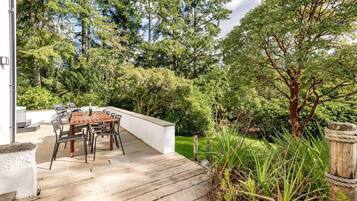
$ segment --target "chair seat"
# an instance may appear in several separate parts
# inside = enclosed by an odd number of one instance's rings
[[[118,135],[120,134],[115,131],[111,131],[113,132],[109,131],[107,132],[100,132],[95,134],[98,136],[105,136],[114,135]]]
[[[75,134],[81,134],[82,132],[82,130],[80,129],[75,129],[74,135]],[[68,130],[66,131],[62,131],[62,133],[60,134],[65,135],[69,135],[70,133],[70,131]]]
[[[58,140],[59,143],[64,142],[66,142],[74,140],[83,140],[81,139],[86,138],[86,135],[84,134],[77,134],[75,135],[71,135],[61,136]]]
[[[81,109],[79,108],[69,108],[70,112],[81,112]]]
[[[108,125],[102,124],[91,124],[90,126],[92,130],[94,133],[105,132],[110,132],[110,127],[106,126]]]

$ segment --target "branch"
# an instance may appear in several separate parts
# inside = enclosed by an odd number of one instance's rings
[[[285,48],[283,42],[279,40],[275,34],[273,36],[278,45],[278,46],[282,51],[285,57],[287,53],[287,51],[286,46]]]
[[[313,85],[313,94],[315,95],[315,99],[314,99],[312,107],[308,116],[304,119],[302,124],[301,127],[304,128],[311,120],[315,113],[315,111],[317,107],[317,106],[320,102],[319,101],[320,97],[317,92],[316,89],[316,85]]]
[[[357,90],[353,91],[352,92],[337,96],[333,97],[334,98],[330,98],[320,101],[323,102],[328,102],[329,101],[338,99],[348,97],[354,95],[356,95],[357,94]]]
[[[277,65],[274,61],[272,57],[271,56],[271,55],[265,47],[264,50],[265,52],[268,57],[268,59],[270,63],[276,71],[284,81],[287,86],[291,86],[290,85],[286,77],[279,71],[279,67]]]
[[[281,89],[277,86],[276,85],[275,83],[268,78],[262,75],[261,78],[263,78],[265,80],[274,88],[287,98],[289,99],[290,98],[288,94],[286,93]]]
[[[348,82],[346,81],[344,81],[342,82],[341,83],[337,85],[328,92],[324,94],[321,95],[321,97],[327,96],[338,89],[338,88],[342,88],[346,86],[350,86],[352,84],[344,84]]]
[[[311,89],[312,91],[315,87],[315,90],[317,86],[323,83],[323,81],[322,80],[316,81],[316,80],[313,76],[312,80],[313,78],[313,83],[311,85],[306,91],[306,93],[305,93],[303,102],[298,108],[298,112],[302,111],[307,104],[309,95],[310,95]],[[317,94],[315,91],[315,95]],[[320,95],[319,97],[321,97]]]

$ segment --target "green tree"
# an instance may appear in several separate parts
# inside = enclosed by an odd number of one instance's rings
[[[146,16],[147,22],[144,27],[144,32],[147,36],[147,41],[143,43],[141,53],[138,64],[145,67],[163,67],[168,68],[187,78],[195,78],[204,73],[208,72],[212,66],[218,62],[219,56],[219,51],[216,38],[220,32],[219,23],[222,20],[227,19],[229,12],[224,6],[227,0],[186,0],[160,1],[148,0],[143,2],[143,6]]]
[[[352,34],[356,31],[357,9],[355,0],[342,1],[320,0],[266,0],[242,19],[241,24],[232,31],[224,41],[224,47],[225,63],[233,68],[231,72],[240,82],[253,83],[264,83],[277,92],[289,103],[289,121],[295,136],[299,137],[304,129],[314,116],[317,106],[322,103],[339,98],[344,98],[357,93],[357,64],[357,46]]]
[[[98,3],[101,8],[102,15],[106,17],[108,22],[113,24],[115,32],[123,39],[121,45],[126,48],[125,56],[124,60],[126,63],[131,62],[135,59],[135,52],[142,41],[142,37],[140,33],[142,26],[142,21],[144,13],[140,11],[141,9],[140,5],[137,0],[98,0]]]
[[[19,0],[17,3],[17,58],[19,79],[24,80],[19,84],[36,86],[40,87],[44,84],[53,83],[58,75],[58,71],[57,67],[71,62],[75,53],[75,48],[69,39],[63,34],[66,30],[62,22],[57,22],[56,19],[58,11],[59,1],[57,0],[34,0]]]

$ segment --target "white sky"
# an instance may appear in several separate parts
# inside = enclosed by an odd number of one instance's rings
[[[230,9],[232,12],[228,20],[227,20],[220,22],[221,32],[219,36],[219,38],[223,37],[232,30],[234,26],[238,25],[241,18],[251,9],[258,5],[261,0],[233,0],[229,3],[227,3],[226,8]]]

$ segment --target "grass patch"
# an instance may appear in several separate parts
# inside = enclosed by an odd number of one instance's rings
[[[176,136],[176,141],[175,146],[176,152],[184,156],[189,159],[193,160],[193,138],[191,135],[190,137],[184,136]],[[206,158],[206,153],[205,155],[206,149],[206,138],[204,137],[199,137],[199,143],[198,147],[199,151],[199,159],[201,160]]]
[[[176,141],[175,146],[176,152],[182,155],[191,160],[193,160],[193,136],[176,136]],[[202,160],[206,158],[206,138],[204,137],[199,137],[199,148],[198,146],[199,152],[199,159]],[[265,149],[264,142],[257,140],[253,139],[245,138],[245,142],[258,151],[264,149]]]

